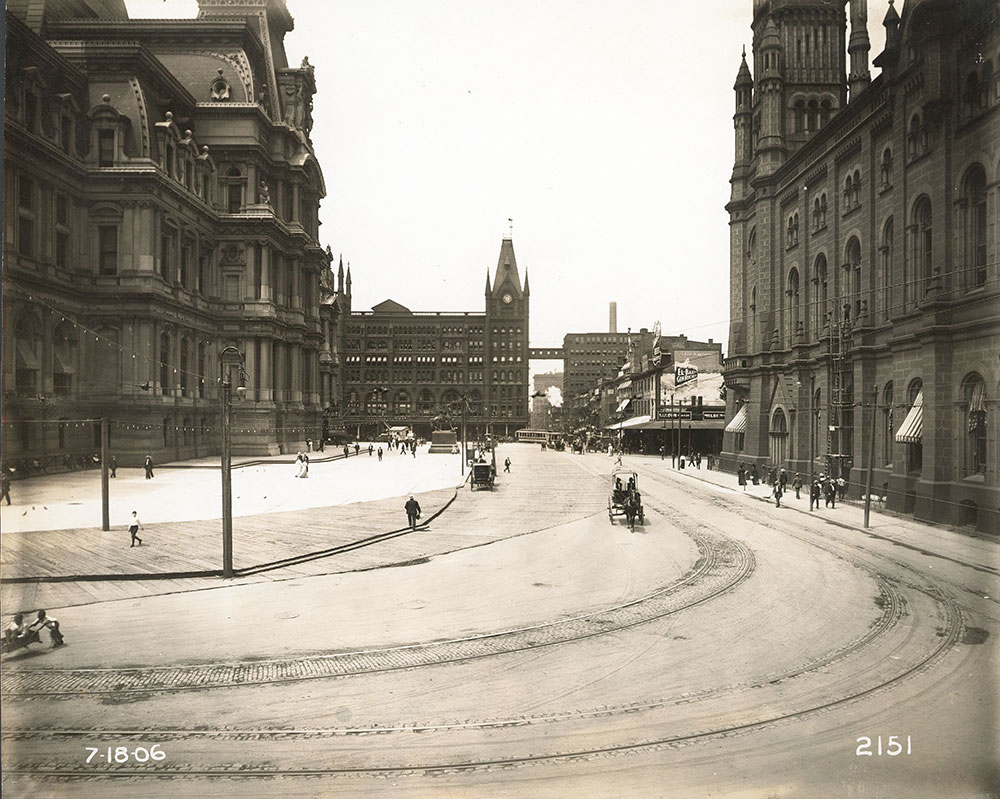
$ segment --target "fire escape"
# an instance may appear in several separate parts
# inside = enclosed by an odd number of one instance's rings
[[[854,403],[852,352],[852,327],[849,317],[849,307],[845,307],[842,319],[833,325],[828,338],[828,360],[830,396],[829,421],[827,435],[827,473],[834,477],[843,476],[848,479],[853,463]]]

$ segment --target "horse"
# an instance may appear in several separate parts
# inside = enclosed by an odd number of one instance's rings
[[[630,529],[634,531],[635,521],[640,512],[641,506],[641,501],[638,492],[633,490],[628,493],[624,499],[623,508],[626,519],[629,525]]]

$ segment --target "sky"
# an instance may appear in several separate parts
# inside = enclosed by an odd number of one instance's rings
[[[301,0],[286,0],[296,28],[284,40],[290,66],[307,57],[316,70],[313,141],[328,190],[321,206],[320,242],[352,265],[353,307],[362,311],[389,297],[416,311],[483,311],[486,272],[496,268],[502,238],[511,235],[520,273],[531,275],[530,345],[560,346],[565,333],[608,331],[608,303],[616,300],[619,332],[661,324],[664,334],[728,343],[729,241],[727,204],[733,160],[734,83],[743,46],[751,47],[752,0]],[[195,17],[194,0],[126,0],[131,17]],[[881,51],[888,0],[868,0],[872,59]],[[532,362],[533,373],[560,367],[557,362]]]

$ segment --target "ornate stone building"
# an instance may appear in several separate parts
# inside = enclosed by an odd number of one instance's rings
[[[782,465],[790,471],[845,474],[858,498],[872,457],[874,492],[888,496],[888,508],[924,519],[998,532],[998,398],[1000,394],[1000,284],[998,278],[1000,143],[1000,9],[996,0],[907,0],[900,16],[892,5],[885,19],[886,48],[873,62],[883,71],[874,81],[869,78],[865,0],[850,0],[850,39],[846,40],[845,2],[822,0],[755,0],[753,7],[753,75],[744,56],[735,85],[735,155],[729,211],[731,232],[731,329],[725,373],[729,391],[724,455],[729,469],[741,462]]]
[[[469,436],[491,433],[505,437],[528,425],[529,314],[530,292],[527,275],[521,284],[511,238],[503,239],[494,280],[487,273],[484,312],[416,312],[392,300],[384,300],[369,311],[354,311],[351,306],[351,276],[340,268],[336,291],[329,289],[324,302],[332,320],[339,319],[340,342],[331,346],[337,356],[331,360],[331,383],[342,385],[342,405],[329,415],[341,421],[349,434],[363,438],[379,435],[389,426],[407,426],[421,436],[430,436],[432,418],[445,413],[457,427],[465,403]]]
[[[28,458],[53,467],[97,448],[92,418],[111,419],[111,447],[124,465],[151,453],[157,462],[218,452],[220,352],[232,346],[243,355],[247,393],[234,407],[234,452],[278,452],[319,434],[322,407],[330,403],[330,382],[321,382],[321,360],[329,374],[330,354],[320,316],[320,281],[332,258],[319,244],[318,206],[326,188],[310,139],[314,71],[305,59],[298,68],[287,65],[282,39],[293,23],[283,0],[200,0],[197,20],[129,20],[122,0],[13,0],[8,4],[4,171],[3,458],[6,466]]]

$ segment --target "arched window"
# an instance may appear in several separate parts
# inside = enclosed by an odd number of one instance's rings
[[[825,254],[821,254],[816,258],[814,270],[814,278],[816,285],[816,328],[818,332],[822,331],[828,320],[829,307],[827,263]]]
[[[933,266],[932,210],[929,198],[922,196],[914,205],[911,244],[915,273],[914,278],[925,293],[930,287],[934,272]]]
[[[853,207],[853,179],[850,174],[846,177],[843,192],[843,204],[845,211]]]
[[[967,377],[963,383],[965,444],[964,451],[964,476],[985,474],[987,470],[987,422],[986,388],[984,379],[976,372]]]
[[[63,320],[53,329],[53,390],[55,394],[63,396],[71,394],[73,390],[73,380],[77,370],[79,337],[75,326],[70,321]]]
[[[922,438],[918,437],[915,441],[906,441],[906,466],[907,472],[922,472]],[[922,379],[912,380],[907,389],[907,413],[917,404],[923,404]]]
[[[827,222],[826,218],[828,207],[828,200],[825,192],[820,195],[820,228],[825,227]]]
[[[769,428],[769,456],[772,463],[779,467],[785,465],[787,457],[788,428],[786,418],[783,410],[779,408],[774,411],[771,417]]]
[[[348,395],[347,406],[347,412],[350,414],[357,414],[359,410],[358,394],[356,390],[351,390]]]
[[[806,128],[806,116],[805,101],[802,99],[798,99],[794,105],[793,116],[794,132],[800,134],[805,132]]]
[[[832,111],[832,105],[830,99],[823,99],[820,104],[820,126],[825,127],[829,121]]]
[[[846,271],[844,289],[846,294],[845,301],[845,321],[852,321],[857,323],[861,315],[862,304],[861,293],[861,246],[859,240],[853,236],[848,242],[845,254],[845,267]]]
[[[926,128],[922,123],[919,114],[914,114],[911,118],[908,130],[907,138],[909,154],[911,159],[917,158],[925,153],[928,147],[928,142]]]
[[[34,314],[26,313],[17,319],[15,326],[16,368],[15,377],[15,387],[18,394],[25,396],[33,396],[39,394],[41,382],[40,375],[42,356],[41,337],[39,333],[39,324]]]
[[[809,132],[814,132],[819,130],[820,124],[820,118],[819,105],[816,99],[812,99],[808,101],[808,118],[807,127]]]
[[[434,406],[434,397],[429,389],[424,388],[420,392],[417,399],[417,412],[421,415],[430,415]]]
[[[189,351],[190,343],[187,337],[182,337],[180,341],[180,373],[181,395],[187,398],[189,389]]]
[[[893,384],[890,380],[883,389],[882,408],[882,463],[889,466],[892,462],[893,443],[894,435],[893,420],[894,416],[893,409]]]
[[[394,407],[395,409],[395,413],[399,415],[409,415],[411,412],[411,402],[408,393],[401,389],[396,395]]]
[[[461,413],[460,402],[460,397],[457,391],[453,389],[448,389],[442,396],[441,400],[442,410],[446,413]]]
[[[387,406],[385,400],[385,393],[383,389],[374,389],[366,395],[365,404],[365,414],[371,417],[383,415],[387,412]]]
[[[892,186],[893,180],[893,165],[891,148],[886,148],[883,152],[880,167],[881,185],[882,189],[886,189]]]
[[[802,326],[800,314],[800,282],[798,270],[794,268],[789,272],[786,294],[788,300],[789,320],[788,331],[789,341],[793,343],[797,341],[800,333],[804,333]]]
[[[891,216],[883,226],[882,241],[879,249],[880,259],[880,276],[882,308],[883,318],[889,320],[892,313],[892,284],[894,235],[893,220]]]
[[[159,380],[161,393],[168,396],[171,392],[171,377],[170,358],[171,341],[169,333],[164,332],[160,337],[159,358]]]
[[[820,221],[821,217],[820,199],[818,197],[814,200],[812,212],[812,228],[814,231],[819,229],[821,225]]]
[[[240,169],[234,166],[229,168],[226,173],[227,207],[227,212],[232,214],[239,213],[243,205],[243,189],[244,183]]]
[[[860,170],[856,169],[853,175],[853,184],[851,202],[852,207],[857,207],[860,203],[860,199],[861,177]]]
[[[961,208],[962,212],[965,276],[965,284],[968,289],[981,287],[986,284],[987,264],[987,199],[985,170],[978,164],[968,170],[962,185],[962,197]]]

